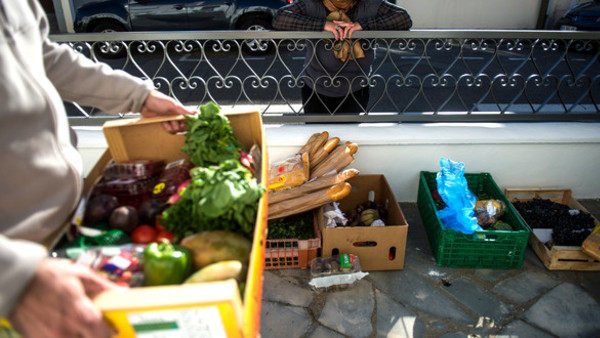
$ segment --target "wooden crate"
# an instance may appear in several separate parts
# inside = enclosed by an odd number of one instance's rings
[[[600,262],[584,252],[581,246],[554,246],[550,249],[540,240],[523,217],[519,215],[531,230],[528,243],[549,271],[550,270],[565,270],[588,271],[600,271]],[[537,198],[546,199],[569,206],[570,208],[588,212],[579,202],[572,197],[570,189],[506,189],[505,194],[511,202],[520,201],[528,201]],[[596,225],[600,224],[594,217]]]

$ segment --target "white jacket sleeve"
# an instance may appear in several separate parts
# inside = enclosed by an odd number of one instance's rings
[[[47,256],[47,251],[43,246],[32,242],[9,239],[1,234],[0,236],[0,317],[7,317],[10,313],[28,286],[41,260]]]
[[[121,70],[114,70],[105,63],[95,62],[65,45],[60,45],[49,40],[48,36],[49,28],[47,20],[40,5],[33,8],[39,12],[35,14],[39,21],[40,32],[43,42],[44,63],[47,76],[65,101],[76,102],[83,105],[96,107],[110,113],[129,112],[139,112],[149,93],[154,87],[151,81],[145,81]]]

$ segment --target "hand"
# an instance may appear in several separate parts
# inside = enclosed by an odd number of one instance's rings
[[[338,21],[334,21],[332,22],[336,25],[336,29],[340,34],[338,35],[340,35],[339,39],[346,39],[346,38],[350,39],[352,36],[353,32],[358,31],[363,31],[362,27],[359,23],[351,22]],[[336,38],[337,40],[337,35]]]
[[[48,258],[42,260],[33,278],[21,299],[9,317],[10,322],[17,331],[25,337],[110,337],[114,332],[103,319],[101,311],[92,303],[91,298],[103,291],[118,288],[118,286],[85,266],[72,263],[68,260]]]
[[[341,35],[343,32],[341,25],[335,24],[337,23],[330,21],[325,22],[324,31],[328,31],[333,33],[336,40],[340,40],[342,39]]]
[[[169,115],[179,115],[194,114],[197,112],[188,108],[187,108],[172,98],[156,90],[152,90],[145,102],[140,113],[142,117],[151,117]],[[180,120],[178,121],[163,122],[163,126],[169,133],[174,133],[185,130],[185,120]]]

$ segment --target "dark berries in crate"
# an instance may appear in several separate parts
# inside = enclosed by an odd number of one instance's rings
[[[554,202],[548,199],[535,198],[528,201],[519,201],[513,202],[513,205],[525,220],[531,228],[552,228],[552,245],[575,246],[581,246],[582,242],[591,232],[595,224],[593,217],[588,213],[575,209],[563,204]]]

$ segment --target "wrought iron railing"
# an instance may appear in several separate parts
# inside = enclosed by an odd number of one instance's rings
[[[551,31],[479,31],[416,30],[395,32],[389,31],[355,32],[354,39],[365,51],[376,50],[372,71],[348,80],[343,74],[329,74],[327,85],[336,86],[339,81],[357,82],[370,88],[369,103],[358,114],[342,114],[334,109],[317,115],[305,114],[300,93],[306,82],[302,75],[307,46],[324,43],[331,49],[330,33],[321,32],[250,32],[234,31],[212,32],[171,32],[52,35],[51,40],[64,43],[93,59],[102,61],[140,77],[151,79],[157,88],[187,105],[195,105],[213,101],[225,108],[260,110],[266,123],[329,122],[366,122],[499,121],[600,121],[600,33]],[[74,105],[67,108],[74,123],[90,123],[107,115],[93,108]]]

